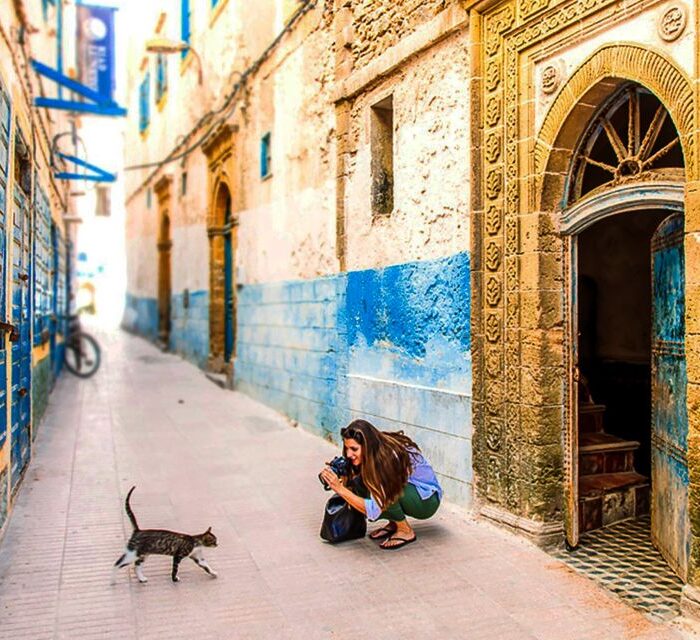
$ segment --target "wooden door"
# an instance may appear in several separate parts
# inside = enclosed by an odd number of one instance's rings
[[[687,577],[690,536],[688,513],[688,478],[687,445],[688,422],[686,401],[685,314],[684,248],[683,241],[684,217],[679,212],[663,221],[652,238],[652,490],[652,540],[674,571],[685,581]]]
[[[161,224],[158,245],[158,289],[159,339],[165,348],[169,348],[171,323],[171,251],[172,243],[170,239],[170,223],[168,212],[164,211],[161,218]]]

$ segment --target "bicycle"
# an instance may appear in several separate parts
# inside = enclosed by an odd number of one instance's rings
[[[68,333],[66,338],[63,359],[66,369],[72,374],[82,378],[89,378],[97,372],[101,361],[101,350],[97,341],[89,334],[81,329],[79,315],[69,316]]]

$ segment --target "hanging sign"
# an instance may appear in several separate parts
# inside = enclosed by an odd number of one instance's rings
[[[77,4],[76,9],[76,42],[77,64],[79,79],[82,84],[100,95],[105,103],[113,102],[113,97],[115,86],[115,74],[114,55],[115,49],[114,26],[114,16],[115,8],[82,4]]]

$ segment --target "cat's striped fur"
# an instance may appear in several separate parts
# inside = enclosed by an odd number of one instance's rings
[[[210,527],[202,534],[190,535],[167,530],[155,529],[140,529],[134,514],[130,506],[130,498],[135,486],[128,492],[125,502],[125,509],[133,527],[133,532],[127,544],[125,553],[115,562],[112,573],[112,583],[114,584],[117,570],[134,562],[137,578],[142,583],[148,582],[143,573],[142,564],[148,555],[170,555],[173,559],[171,577],[174,582],[178,581],[178,570],[180,562],[187,557],[191,559],[212,577],[216,578],[217,574],[202,557],[202,548],[207,547],[217,547],[217,540]]]

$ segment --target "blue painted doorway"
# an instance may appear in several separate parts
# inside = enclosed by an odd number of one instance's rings
[[[233,252],[231,199],[229,194],[226,201],[225,220],[224,251],[224,307],[225,311],[224,328],[224,361],[227,363],[231,361],[234,351],[234,303],[233,280]]]
[[[31,221],[29,199],[22,186],[16,183],[14,191],[14,208],[12,238],[12,321],[18,339],[12,343],[11,429],[12,436],[11,465],[11,477],[12,489],[15,489],[30,458],[31,384],[31,353],[30,328],[31,308],[30,285],[31,281],[30,246],[30,225]]]
[[[687,378],[685,352],[685,278],[683,237],[685,217],[681,214],[675,214],[660,224],[652,239],[652,289],[653,293],[652,340],[652,445],[651,455],[653,495],[651,509],[653,542],[669,564],[683,580],[687,580],[690,539],[690,530],[688,514],[688,471],[687,450],[688,420],[686,398]]]

